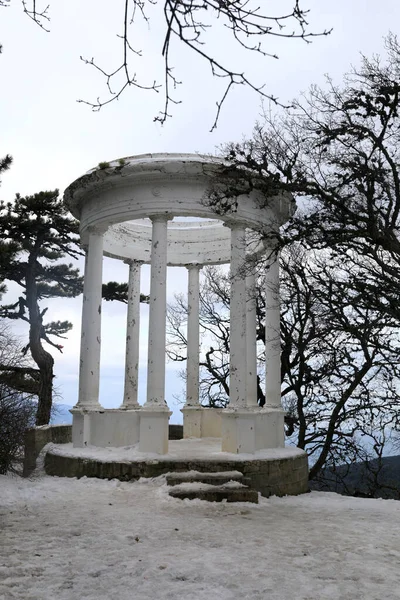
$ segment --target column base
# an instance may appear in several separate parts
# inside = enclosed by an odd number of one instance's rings
[[[201,413],[202,419],[202,424],[201,437],[212,437],[221,438],[221,415],[225,409],[213,408],[203,408]]]
[[[202,414],[203,408],[200,406],[186,406],[180,410],[183,415],[183,439],[192,438],[202,438]]]
[[[84,447],[90,445],[90,413],[82,410],[77,407],[73,407],[70,411],[73,416],[72,429],[72,439],[73,447],[83,448]]]
[[[74,406],[73,406],[72,410],[77,410],[85,412],[90,411],[98,411],[105,410],[103,406],[98,402],[94,401],[90,403],[86,403],[82,402],[82,403],[78,401],[76,405]]]
[[[250,407],[243,409],[226,409],[221,413],[222,423],[222,451],[234,453],[254,453],[258,450],[285,447],[284,420],[285,411],[281,408],[266,408]]]
[[[139,442],[139,451],[160,454],[168,454],[169,420],[172,413],[168,410],[163,409],[161,410],[153,408],[149,409],[143,407],[140,411]]]
[[[256,422],[256,443],[257,449],[284,448],[285,446],[285,438],[284,421],[285,411],[280,407],[264,407],[259,410]]]
[[[248,453],[253,454],[256,450],[256,420],[254,411],[243,409],[237,410],[228,408],[223,411],[221,415],[222,421],[222,441],[221,448],[222,452],[227,452],[236,454],[243,453]]]
[[[84,411],[77,409],[72,409],[73,418],[72,433],[72,441],[74,447],[84,447],[90,445],[100,447],[122,447],[136,445],[139,441],[139,428],[140,410],[137,409],[133,410],[107,409],[88,411]]]
[[[186,406],[181,409],[183,416],[183,438],[199,438],[212,437],[221,438],[221,414],[224,409],[209,408],[200,406]]]

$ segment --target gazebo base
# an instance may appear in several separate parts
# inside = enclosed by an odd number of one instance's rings
[[[155,453],[166,456],[169,452],[168,439],[168,426],[171,413],[166,405],[159,408],[148,408],[144,405],[136,408],[100,409],[86,410],[76,407],[69,411],[73,414],[72,441],[75,448],[84,448],[90,446],[101,448],[119,448],[139,444],[140,452]],[[284,425],[284,411],[280,408],[262,407],[249,407],[241,409],[220,409],[186,406],[181,411],[183,415],[183,430],[184,438],[222,438],[222,444],[220,449],[226,453],[241,454],[245,453],[252,454],[263,449],[283,448],[285,444]]]
[[[45,458],[45,470],[48,475],[71,477],[94,477],[107,479],[134,480],[144,477],[155,477],[171,472],[197,471],[210,473],[229,471],[239,471],[250,480],[251,487],[267,497],[274,495],[280,496],[301,494],[308,491],[308,465],[306,453],[298,448],[289,447],[261,450],[253,454],[234,454],[221,452],[221,439],[214,438],[170,440],[168,454],[161,455],[139,452],[137,446],[126,448],[99,448],[93,447],[75,448],[70,444],[53,445],[47,452]]]

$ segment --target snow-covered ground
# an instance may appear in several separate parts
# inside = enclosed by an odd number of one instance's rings
[[[400,592],[400,502],[347,498],[330,493],[312,493],[297,497],[260,499],[260,504],[221,504],[173,499],[168,496],[163,478],[127,483],[89,479],[65,479],[42,476],[31,480],[0,476],[0,600],[237,600],[398,600]]]
[[[190,438],[178,440],[169,440],[168,453],[163,455],[152,453],[139,452],[139,445],[115,448],[116,447],[96,447],[92,446],[81,448],[73,447],[72,443],[55,444],[49,443],[44,450],[50,450],[54,454],[58,454],[62,456],[85,458],[108,462],[131,462],[154,461],[158,463],[179,460],[195,461],[203,459],[220,462],[224,460],[235,462],[243,462],[256,459],[265,460],[277,460],[304,455],[304,451],[296,447],[287,446],[283,448],[274,448],[258,450],[255,454],[234,454],[221,451],[221,438]]]

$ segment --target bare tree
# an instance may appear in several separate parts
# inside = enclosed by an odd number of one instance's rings
[[[312,484],[313,489],[333,491],[347,495],[372,498],[385,498],[400,499],[400,486],[398,456],[387,456],[388,451],[396,450],[393,438],[393,420],[391,414],[387,415],[383,412],[378,412],[370,415],[368,422],[359,425],[352,445],[348,444],[346,461],[339,464],[332,464],[317,474]]]
[[[400,212],[400,120],[400,47],[394,35],[387,38],[388,55],[386,64],[377,57],[371,60],[364,57],[360,68],[347,75],[343,87],[336,87],[329,79],[326,91],[316,87],[278,117],[266,113],[264,122],[256,126],[253,137],[241,144],[230,144],[226,149],[227,162],[221,169],[224,179],[218,178],[206,201],[219,215],[235,209],[236,194],[257,190],[261,205],[267,205],[271,196],[286,190],[297,197],[299,209],[286,226],[276,233],[275,238],[282,250],[282,313],[281,326],[282,348],[282,393],[284,405],[293,419],[287,432],[298,446],[307,450],[310,457],[310,477],[314,479],[354,461],[367,461],[362,441],[367,437],[371,440],[371,455],[375,457],[374,468],[382,461],[387,429],[399,428],[398,393],[399,378],[400,264],[399,218]],[[259,333],[262,329],[262,305],[259,301]],[[377,483],[370,471],[369,475],[370,489]],[[206,274],[204,286],[211,286]]]
[[[24,351],[24,346],[12,332],[11,327],[2,320],[0,322],[0,384],[17,392],[32,395],[38,395],[39,387],[40,374],[38,369],[34,367]]]
[[[307,450],[311,459],[310,478],[315,477],[324,466],[340,464],[354,459],[355,440],[359,432],[383,414],[394,427],[398,418],[397,386],[399,381],[399,362],[397,346],[398,322],[385,312],[359,305],[353,286],[354,275],[342,261],[333,258],[329,252],[303,252],[299,255],[291,256],[285,253],[282,262],[283,280],[282,343],[283,393],[284,403],[290,407],[298,420],[296,437],[297,445]]]
[[[289,109],[276,116],[270,113],[255,128],[253,137],[242,144],[230,144],[225,151],[231,163],[231,171],[256,182],[260,189],[288,190],[296,196],[301,206],[287,227],[281,231],[280,241],[283,245],[298,240],[314,248],[328,248],[348,264],[353,263],[352,272],[362,269],[364,276],[357,279],[358,301],[372,303],[379,310],[385,309],[399,320],[400,276],[400,241],[398,233],[400,224],[400,122],[399,117],[400,95],[400,47],[396,36],[390,35],[386,38],[387,60],[363,57],[361,67],[346,75],[342,86],[336,86],[329,78],[325,89],[315,86]]]
[[[229,398],[229,276],[213,266],[205,270],[206,283],[201,286],[200,295],[200,326],[202,342],[202,351],[200,361],[201,374],[200,383],[200,400],[203,405],[217,408],[226,406]],[[168,326],[167,331],[169,343],[167,349],[167,356],[174,361],[185,361],[187,342],[186,334],[187,300],[183,295],[176,295],[174,304],[168,306]],[[185,378],[184,371],[181,378]]]
[[[6,386],[0,384],[0,474],[4,474],[10,471],[15,472],[20,472],[20,459],[23,446],[25,433],[28,428],[34,426],[37,405],[32,399]]]
[[[397,421],[399,366],[396,320],[386,313],[358,305],[353,290],[353,281],[343,262],[337,261],[326,251],[306,251],[297,244],[283,252],[281,263],[282,276],[281,287],[282,314],[281,319],[282,358],[281,365],[283,406],[287,410],[286,433],[297,446],[306,450],[310,458],[310,477],[315,478],[325,469],[354,460],[361,455],[359,436],[371,423],[384,416],[393,427]],[[214,267],[204,269],[201,293],[200,325],[202,334],[200,393],[203,404],[213,406],[227,403],[229,394],[229,306],[230,284],[229,275]],[[186,360],[186,303],[180,296],[169,311],[169,357],[174,360]],[[262,389],[263,375],[263,350],[265,307],[263,300],[263,267],[258,274],[257,299],[257,337],[259,348],[258,400],[261,406],[265,401]]]
[[[0,363],[2,371],[0,375],[0,474],[18,470],[18,461],[24,441],[24,436],[26,429],[34,425],[37,405],[30,393],[23,393],[31,390],[36,382],[36,393],[38,389],[37,382],[32,375],[36,370],[32,368],[27,358],[22,355],[22,345],[5,323],[0,322]]]
[[[244,85],[263,97],[277,103],[277,98],[265,87],[265,81],[256,82],[232,61],[222,43],[220,53],[210,45],[210,31],[217,31],[220,36],[229,33],[236,47],[243,52],[278,59],[277,55],[266,46],[266,41],[275,38],[297,38],[309,43],[313,37],[330,34],[328,30],[317,33],[309,32],[308,11],[300,7],[300,0],[291,0],[275,14],[266,9],[254,0],[125,0],[121,5],[121,31],[116,35],[120,40],[120,56],[114,68],[109,69],[99,64],[96,59],[81,57],[85,64],[91,66],[106,79],[107,95],[103,98],[98,97],[95,101],[78,100],[97,110],[118,99],[129,87],[163,93],[163,108],[154,120],[163,123],[171,116],[171,105],[181,104],[175,90],[182,82],[177,78],[171,56],[174,45],[181,44],[185,50],[198,56],[209,65],[211,76],[224,80],[224,89],[216,104],[216,115],[211,131],[217,126],[222,106],[232,89],[238,85]],[[161,59],[164,65],[164,83],[158,82],[151,77],[143,82],[137,75],[137,63],[143,56],[143,50],[136,45],[134,37],[135,26],[150,27],[151,20],[158,17],[164,18],[164,30],[161,42]],[[49,4],[36,0],[21,0],[24,12],[45,31],[49,31]],[[12,0],[0,0],[0,6],[8,6]]]

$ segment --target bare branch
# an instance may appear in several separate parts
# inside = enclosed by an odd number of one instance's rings
[[[48,14],[49,9],[50,5],[48,5],[42,9],[38,9],[36,0],[22,0],[23,12],[30,18],[42,29],[47,32],[51,31],[45,27],[45,23],[50,23],[50,18]]]
[[[166,28],[162,50],[162,55],[164,62],[164,109],[153,119],[163,124],[170,116],[170,104],[178,105],[182,101],[174,97],[174,93],[181,82],[176,76],[170,57],[172,45],[176,40],[209,64],[212,76],[227,79],[227,84],[221,97],[216,103],[217,109],[211,132],[217,127],[222,107],[233,88],[237,85],[242,85],[251,89],[262,97],[278,103],[277,99],[270,93],[265,90],[265,83],[259,84],[255,83],[243,72],[238,71],[210,53],[204,36],[208,29],[220,27],[231,32],[233,39],[244,51],[253,52],[265,57],[279,58],[276,54],[268,52],[263,45],[268,36],[300,39],[309,43],[313,37],[329,35],[330,31],[326,30],[319,33],[308,32],[307,11],[301,9],[297,0],[290,13],[279,16],[269,16],[257,5],[252,6],[250,0],[236,0],[229,2],[218,0],[124,0],[122,33],[118,35],[122,42],[121,60],[117,67],[111,71],[100,66],[94,59],[81,58],[85,64],[93,67],[105,77],[108,97],[104,99],[98,97],[96,101],[77,100],[88,105],[96,111],[120,98],[127,88],[132,86],[139,89],[159,92],[163,85],[155,81],[146,84],[139,81],[136,72],[131,72],[130,61],[142,57],[142,50],[136,49],[131,40],[131,27],[137,24],[139,16],[149,27],[150,19],[146,12],[147,8],[161,4]],[[292,24],[295,28],[287,30],[288,24]],[[207,22],[210,18],[214,20],[212,26]],[[258,40],[253,44],[248,41],[254,38]]]

